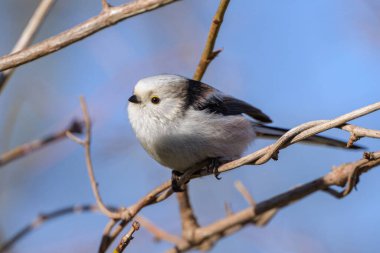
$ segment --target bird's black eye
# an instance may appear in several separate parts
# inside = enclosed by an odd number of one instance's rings
[[[154,96],[151,98],[151,102],[154,104],[158,104],[160,102],[160,98],[156,96]]]

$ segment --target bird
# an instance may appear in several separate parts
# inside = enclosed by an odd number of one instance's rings
[[[259,109],[246,102],[224,93],[210,85],[178,75],[168,74],[163,74],[144,78],[138,81],[134,88],[133,95],[128,98],[128,117],[134,132],[142,146],[152,158],[162,165],[172,170],[172,188],[174,192],[184,191],[179,182],[182,175],[188,170],[199,164],[207,164],[207,168],[212,170],[218,179],[217,168],[222,164],[239,158],[255,138],[280,138],[288,129],[264,125],[272,122],[271,118]],[[346,148],[346,143],[342,141],[317,135],[307,138],[304,142],[341,148]],[[356,149],[362,148],[354,144],[351,148]]]

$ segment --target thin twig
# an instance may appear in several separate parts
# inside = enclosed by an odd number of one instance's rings
[[[132,225],[130,229],[127,234],[123,236],[120,242],[113,252],[115,253],[119,253],[123,252],[133,238],[133,235],[135,231],[139,230],[140,226],[139,222],[135,221]]]
[[[261,215],[257,215],[252,221],[253,224],[257,226],[265,226],[274,216],[277,212],[279,210],[275,208],[265,212]],[[250,206],[254,209],[256,208],[256,202],[253,197],[249,192],[248,190],[241,181],[236,181],[235,183],[235,187],[241,194],[245,199]]]
[[[6,55],[0,58],[0,71],[16,67],[44,56],[59,50],[91,35],[105,28],[113,25],[123,20],[137,15],[143,13],[151,11],[177,1],[178,0],[138,0],[118,6],[103,9],[101,13],[74,27],[23,50],[12,54]]]
[[[103,11],[107,11],[109,9],[110,5],[107,1],[108,0],[101,0]]]
[[[344,124],[352,120],[367,114],[371,113],[380,109],[380,102],[375,103],[353,111],[344,115],[343,115],[323,124],[318,125],[309,129],[301,134],[297,135],[292,141],[293,143],[309,137],[313,135],[317,134],[328,129],[330,129]]]
[[[55,1],[56,0],[42,0],[25,28],[16,44],[10,53],[14,53],[24,49],[29,46],[34,37],[41,25],[45,18]],[[8,69],[1,73],[0,74],[0,93],[3,91],[8,81],[14,72],[16,70],[15,69]]]
[[[240,181],[236,181],[235,183],[235,187],[241,194],[243,196],[250,206],[255,207],[256,205],[256,203],[253,197],[249,192],[242,182]]]
[[[90,179],[91,187],[100,211],[108,217],[112,219],[120,219],[122,212],[118,211],[109,210],[102,200],[95,177],[94,172],[91,156],[91,123],[89,114],[85,100],[83,97],[80,97],[80,101],[82,112],[84,116],[85,130],[85,136],[83,140],[81,140],[69,134],[68,135],[72,140],[80,144],[84,147],[85,151],[86,165],[88,173]],[[67,135],[66,131],[64,135]]]
[[[193,79],[200,81],[202,78],[208,66],[213,59],[218,56],[221,50],[214,51],[215,42],[218,35],[218,33],[223,21],[225,12],[226,12],[230,0],[221,0],[217,11],[213,19],[209,32],[205,47],[203,51],[202,55],[195,72]]]
[[[110,235],[113,228],[117,223],[117,220],[111,219],[110,220],[104,229],[103,234],[101,240],[101,244],[100,244],[98,252],[105,252],[108,247],[109,244],[111,244],[110,239]]]
[[[375,103],[353,111],[345,115],[339,117],[333,120],[327,121],[315,121],[302,124],[290,130],[279,139],[276,143],[259,150],[253,153],[228,163],[224,164],[218,168],[218,172],[225,172],[230,170],[235,169],[246,164],[254,164],[256,165],[264,163],[271,159],[279,150],[309,137],[316,134],[342,125],[348,121],[358,118],[371,113],[375,111],[380,110],[380,102]]]
[[[73,133],[82,133],[82,122],[75,120],[74,119],[69,126],[63,130],[45,137],[44,138],[27,143],[21,145],[15,148],[0,155],[0,167],[5,165],[15,160],[31,153],[59,140],[65,139],[67,130]]]
[[[376,138],[380,138],[380,131],[376,130],[368,129],[361,127],[349,124],[343,124],[343,125],[338,127],[341,129],[350,132],[351,134],[350,138],[347,144],[347,147],[351,147],[356,141],[363,137]]]

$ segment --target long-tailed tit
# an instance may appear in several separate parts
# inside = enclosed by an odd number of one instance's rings
[[[141,79],[135,87],[133,95],[129,98],[128,111],[130,122],[138,139],[146,151],[160,164],[173,170],[172,185],[174,191],[181,190],[177,184],[179,175],[197,164],[208,162],[214,170],[221,164],[239,158],[248,145],[257,137],[270,137],[277,138],[285,133],[287,129],[266,126],[262,123],[272,123],[270,118],[260,110],[243,101],[223,93],[209,85],[177,75],[160,75]],[[338,147],[346,147],[346,143],[334,139],[318,136],[307,138],[307,142]],[[361,148],[357,145],[352,148]]]

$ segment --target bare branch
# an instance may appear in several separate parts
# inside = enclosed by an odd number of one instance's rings
[[[356,141],[363,137],[378,138],[380,138],[380,131],[376,130],[368,129],[353,125],[347,124],[343,124],[343,125],[338,127],[341,129],[350,132],[351,134],[350,138],[347,144],[347,147],[351,147]]]
[[[314,121],[302,124],[292,129],[282,136],[276,143],[243,157],[228,163],[224,164],[218,168],[218,172],[223,172],[235,169],[246,164],[253,164],[257,165],[262,164],[266,162],[277,153],[281,149],[319,133],[333,128],[339,127],[347,122],[371,113],[380,109],[380,102],[378,102],[361,108],[344,115],[332,120],[326,121]]]
[[[101,240],[101,244],[100,244],[98,252],[105,252],[110,244],[111,244],[110,237],[111,232],[113,228],[117,223],[117,220],[111,219],[110,220],[104,229],[103,234]]]
[[[295,137],[292,141],[292,143],[297,142],[303,139],[307,138],[311,136],[335,127],[337,127],[346,123],[352,120],[367,114],[371,113],[380,109],[380,102],[379,102],[372,104],[353,111],[337,118],[322,124],[316,126],[311,128]]]
[[[293,203],[317,191],[325,191],[332,186],[337,186],[344,187],[347,183],[346,190],[353,187],[349,185],[349,181],[353,174],[359,175],[379,165],[380,165],[380,151],[372,153],[370,160],[365,158],[352,163],[344,164],[334,169],[329,173],[322,177],[288,191],[256,204],[255,208],[250,207],[239,212],[230,215],[214,223],[204,227],[198,228],[193,241],[176,245],[175,249],[168,251],[173,253],[184,252],[200,245],[206,240],[231,229],[238,231],[241,227],[250,223],[267,212],[267,218],[263,221],[269,221],[273,216],[277,210]],[[266,225],[261,223],[257,225]]]
[[[109,9],[110,5],[107,1],[108,0],[101,0],[103,11],[107,11]]]
[[[32,16],[24,30],[16,44],[11,52],[14,53],[24,49],[29,46],[34,37],[45,18],[55,1],[56,0],[42,0]],[[15,70],[14,68],[12,69],[8,69],[0,74],[0,94],[4,90],[5,86]]]
[[[252,196],[246,188],[241,181],[236,181],[235,183],[235,187],[241,194],[246,200],[250,206],[255,207],[256,205],[256,203]]]
[[[73,120],[69,126],[63,130],[45,137],[44,138],[27,143],[21,145],[15,148],[0,155],[0,167],[5,165],[15,160],[31,153],[44,147],[49,144],[50,144],[59,140],[65,139],[67,130],[73,133],[82,133],[82,122],[75,120]]]
[[[69,134],[65,131],[65,135],[68,135],[71,139],[84,147],[85,151],[86,165],[89,176],[92,189],[94,195],[98,206],[100,211],[108,217],[112,219],[121,219],[121,211],[115,211],[109,210],[103,202],[98,189],[98,184],[95,178],[93,167],[91,156],[91,122],[86,103],[83,97],[80,98],[81,108],[84,116],[85,130],[85,136],[83,140],[81,140],[73,135]]]
[[[167,181],[154,189],[149,193],[142,198],[135,204],[130,207],[123,210],[121,216],[123,217],[121,221],[111,234],[110,230],[103,234],[102,240],[100,244],[99,251],[100,253],[105,252],[110,245],[121,232],[128,223],[137,215],[140,210],[149,205],[161,202],[167,198],[173,193],[170,188],[171,186],[171,182]],[[110,221],[107,227],[110,227],[112,222],[114,221]]]
[[[123,20],[145,12],[151,11],[177,1],[178,0],[140,0],[114,7],[109,6],[109,8],[103,9],[99,15],[91,18],[84,22],[72,28],[52,37],[21,51],[8,55],[4,56],[0,58],[0,71],[16,67],[44,56],[63,48],[87,37],[105,28],[115,24]]]
[[[232,213],[233,215],[233,211],[231,205],[229,203],[225,202],[224,204],[224,208],[227,216],[231,215]]]
[[[255,216],[254,223],[255,225],[261,227],[266,226],[268,224],[278,211],[280,209],[275,208],[273,209],[271,209],[256,217]]]
[[[185,190],[182,192],[178,192],[177,194],[177,198],[179,205],[181,219],[182,229],[182,235],[185,239],[190,241],[192,240],[194,235],[195,229],[199,227],[199,225],[195,216],[190,202],[190,198],[188,192],[186,184],[185,186]]]
[[[68,138],[73,141],[82,146],[86,145],[85,144],[85,142],[81,139],[75,135],[71,132],[70,131],[66,131],[65,133]]]
[[[127,234],[123,236],[119,244],[115,249],[113,252],[115,253],[119,253],[123,252],[133,238],[133,235],[135,231],[139,230],[140,226],[140,225],[136,220],[132,225],[130,229]]]
[[[210,63],[221,51],[221,50],[214,51],[215,42],[220,28],[224,19],[224,15],[227,9],[230,0],[221,0],[217,11],[213,19],[209,32],[205,47],[203,51],[202,55],[193,77],[194,80],[201,80],[207,68]]]

